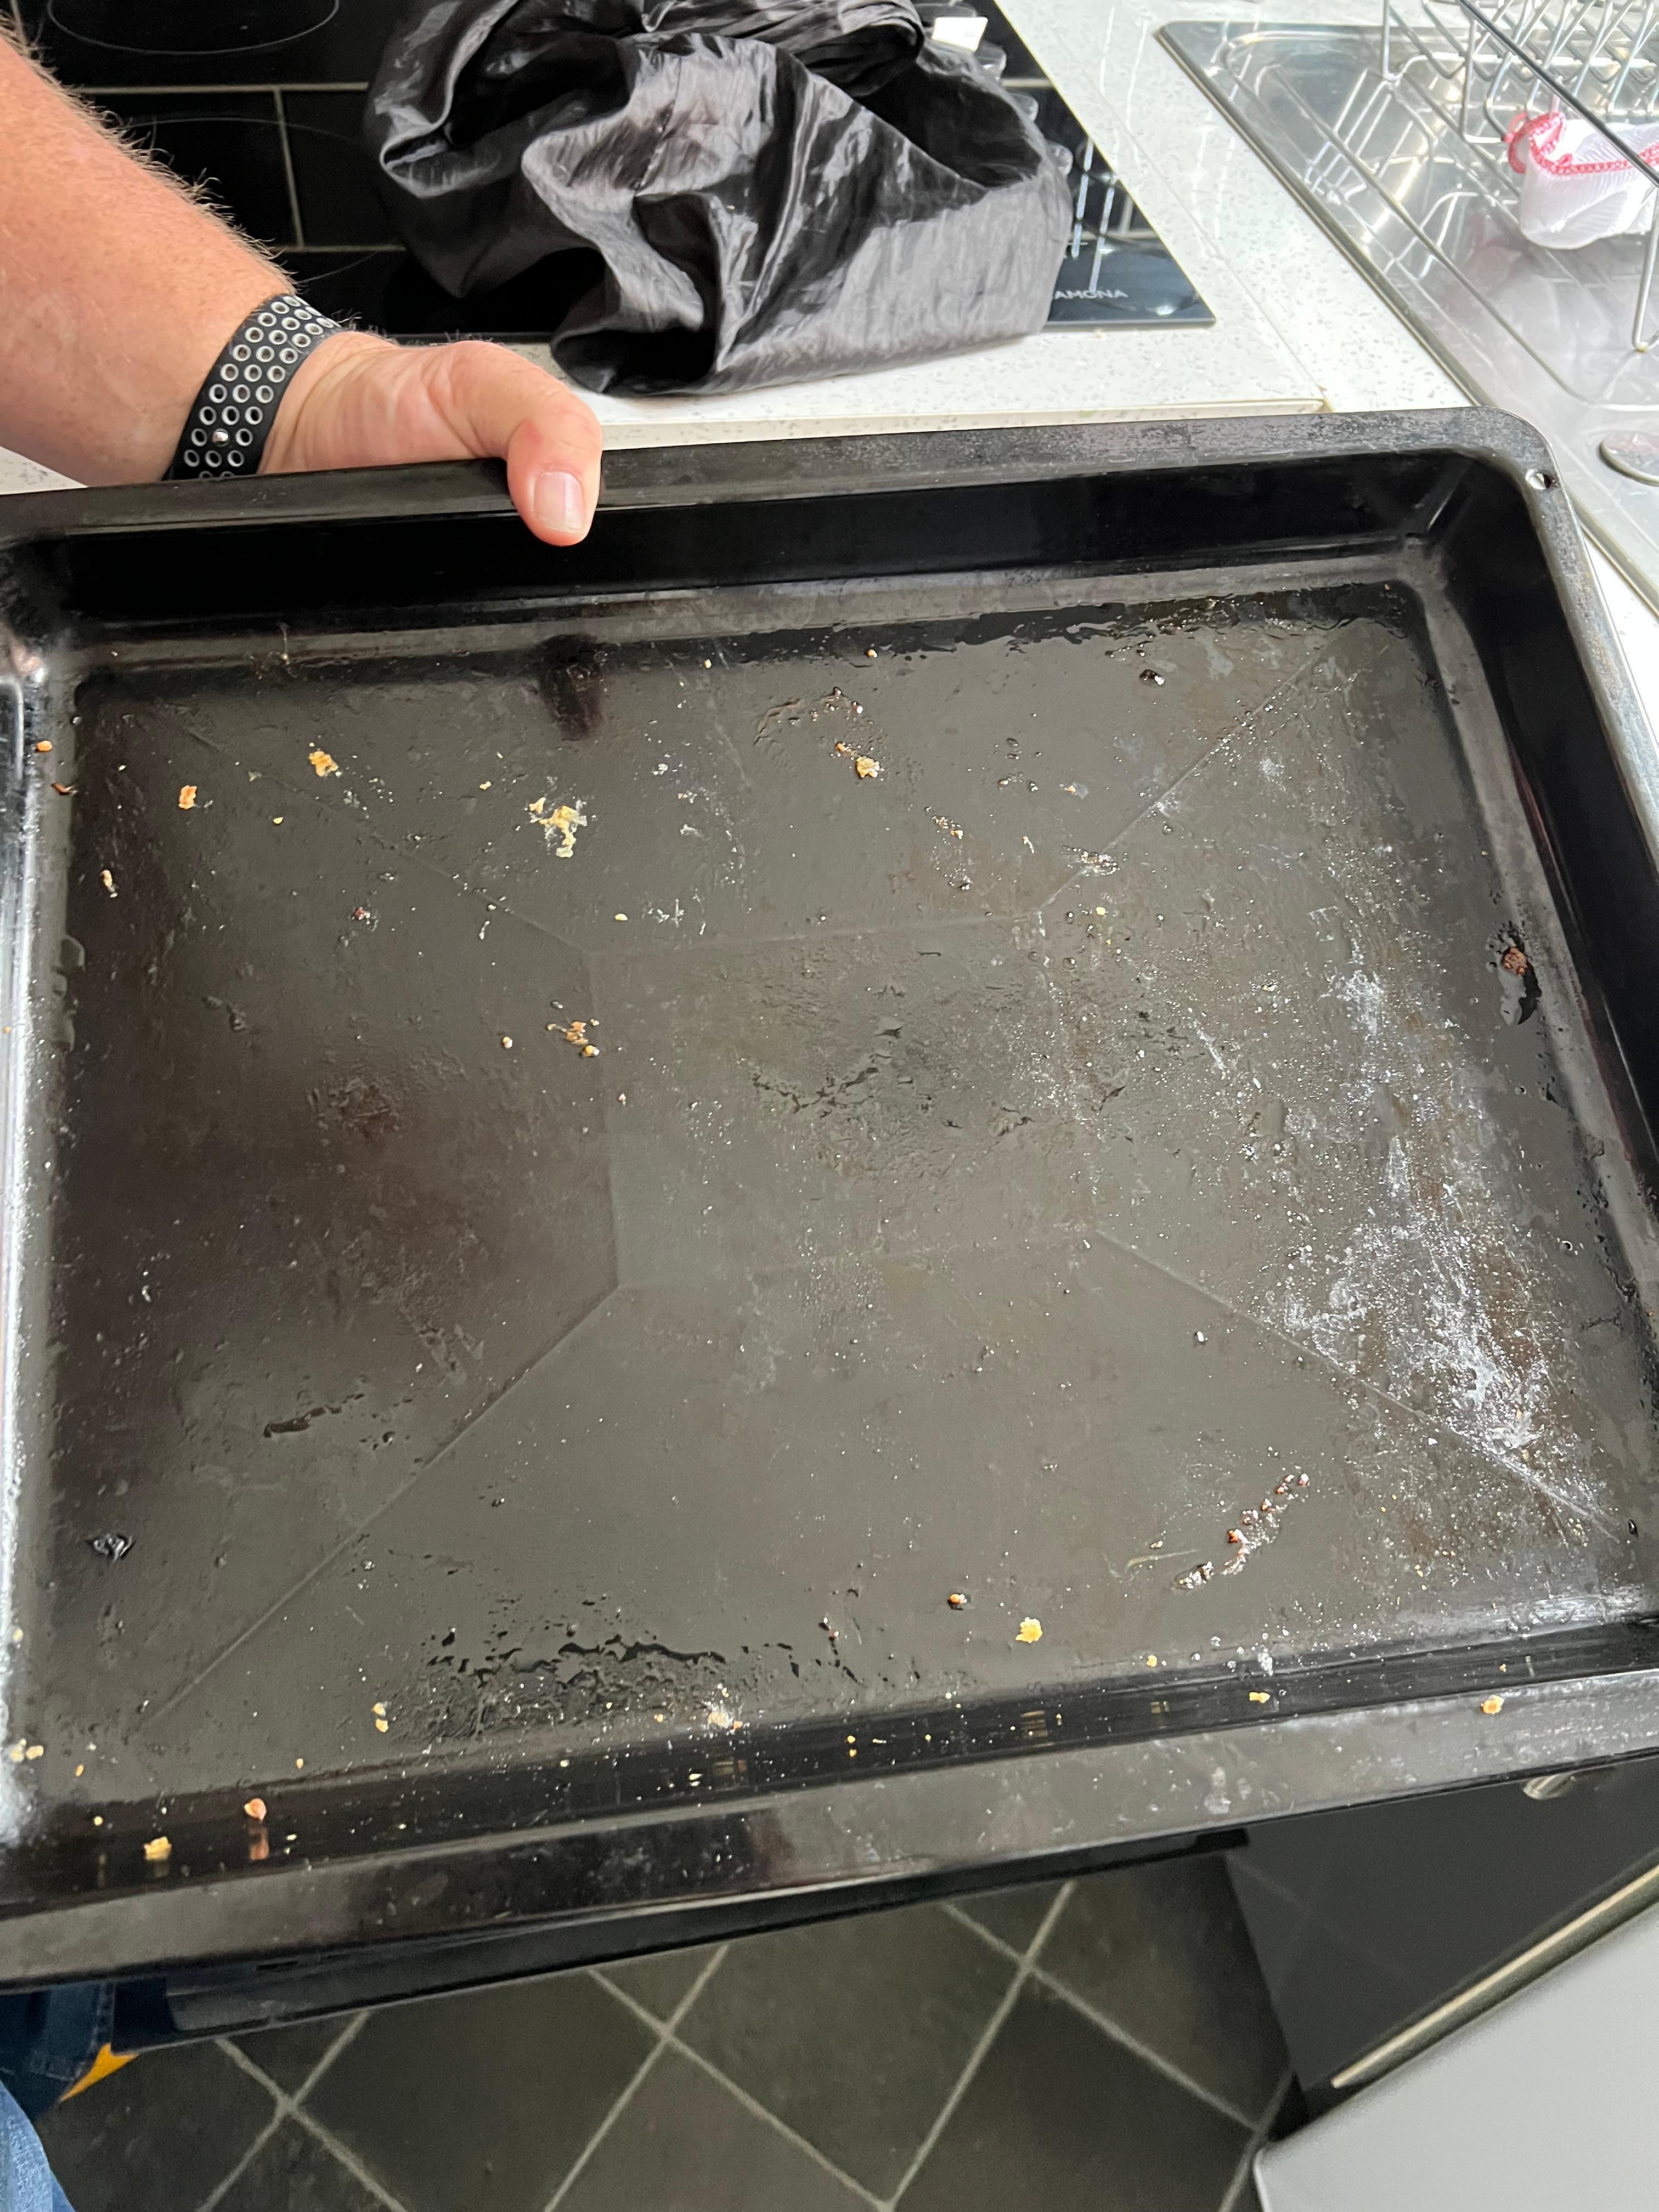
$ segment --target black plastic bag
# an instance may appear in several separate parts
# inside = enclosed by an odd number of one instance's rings
[[[578,383],[617,392],[716,392],[904,362],[1023,334],[1044,323],[1069,223],[1068,196],[1053,156],[1010,98],[969,58],[929,43],[908,0],[422,0],[392,35],[368,99],[365,130],[402,237],[430,274],[457,298],[538,270],[556,361]]]

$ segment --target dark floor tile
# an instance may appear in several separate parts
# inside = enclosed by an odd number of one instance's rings
[[[364,99],[356,93],[294,92],[284,94],[284,108],[301,216],[307,246],[322,249],[393,242],[396,236],[377,186],[375,165],[359,135]]]
[[[1053,1993],[1029,1983],[904,2199],[903,2212],[963,2212],[963,2207],[994,2207],[1005,2212],[1216,2212],[1247,2141],[1244,2130],[1147,2066]]]
[[[714,1946],[703,1946],[611,1962],[601,1970],[606,1978],[657,2018],[667,2021],[714,1955]]]
[[[230,2039],[240,2051],[287,2094],[295,2094],[347,2027],[350,2015],[334,2015],[328,2018],[246,2033]]]
[[[76,2212],[149,2212],[151,2207],[184,2208],[198,2204],[237,2162],[276,2109],[269,2094],[214,2044],[202,2043],[146,2052],[124,2069],[47,2113],[39,2125],[49,2159]]]
[[[365,82],[373,73],[389,28],[404,8],[405,0],[22,0],[21,21],[44,60],[67,82],[79,86],[178,84]]]
[[[653,2044],[653,2033],[585,1973],[513,1984],[466,1995],[387,2008],[374,2014],[325,2075],[307,2105],[412,2212],[538,2212]]]
[[[850,2212],[864,2201],[737,2100],[693,2063],[671,2050],[665,2052],[562,2201],[562,2212]]]
[[[97,105],[118,119],[128,141],[151,152],[179,179],[199,186],[254,240],[277,246],[294,240],[294,225],[280,130],[274,100],[269,94],[173,93],[101,97]]]
[[[215,2212],[380,2212],[381,2200],[373,2196],[318,2139],[293,2121],[286,2121],[262,2147],[219,2204]]]
[[[1223,1864],[1216,1856],[1164,1862],[1092,1876],[1079,1882],[1046,1943],[1041,1967],[1151,2049],[1253,2121],[1261,2115],[1285,2065],[1285,2046]]]
[[[960,1909],[1005,1943],[1022,1954],[1030,1948],[1062,1885],[1057,1881],[1011,1887],[973,1894],[956,1899]]]
[[[734,1945],[678,2034],[863,2185],[881,2195],[896,2187],[1006,1989],[1014,1967],[943,1909],[923,1905],[752,1937]]]

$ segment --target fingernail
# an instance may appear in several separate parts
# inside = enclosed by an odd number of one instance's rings
[[[588,519],[582,484],[574,475],[562,471],[545,471],[536,479],[531,497],[534,518],[539,530],[573,538],[585,532]]]

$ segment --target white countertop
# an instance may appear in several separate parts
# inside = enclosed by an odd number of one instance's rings
[[[1016,343],[908,368],[709,398],[597,401],[612,446],[1076,421],[1461,404],[1463,395],[1322,230],[1307,216],[1156,40],[1158,27],[1178,15],[1319,21],[1373,19],[1376,0],[1289,0],[1262,9],[1183,0],[1012,0],[1010,17],[1216,316],[1212,328],[1051,329]],[[1659,622],[1605,562],[1595,558],[1604,593],[1651,716],[1659,722]],[[45,488],[64,480],[0,450],[0,492]]]

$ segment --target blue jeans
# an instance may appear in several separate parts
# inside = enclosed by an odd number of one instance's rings
[[[71,2212],[68,2203],[48,2166],[46,2154],[33,2125],[3,2082],[0,2081],[0,2212]]]
[[[83,2075],[111,2034],[115,1994],[108,1984],[81,1984],[0,1997],[0,2212],[71,2212],[53,2176],[31,2121],[54,2104]]]

